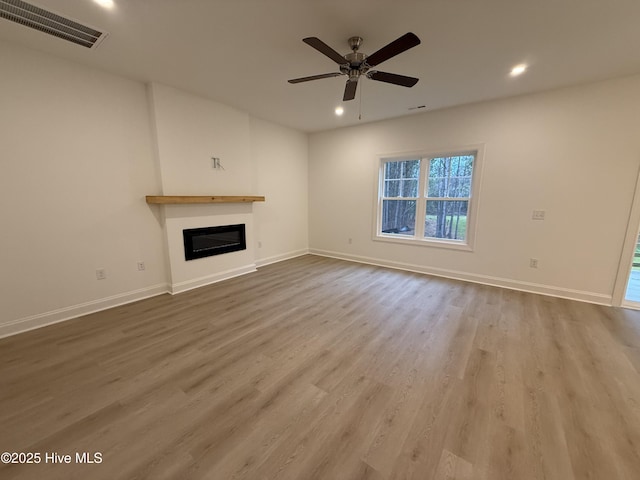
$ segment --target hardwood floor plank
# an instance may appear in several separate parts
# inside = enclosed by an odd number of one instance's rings
[[[461,458],[444,449],[435,475],[434,480],[471,480],[475,479],[473,465]]]

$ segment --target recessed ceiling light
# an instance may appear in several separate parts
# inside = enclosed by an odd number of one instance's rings
[[[518,76],[522,74],[526,71],[528,65],[524,64],[520,64],[515,66],[511,69],[510,75],[513,77]]]
[[[343,115],[344,111],[343,107],[339,106],[337,108],[336,106],[335,113],[338,117],[339,116]]]
[[[114,7],[114,1],[112,0],[94,0],[94,2],[105,8],[110,9]]]

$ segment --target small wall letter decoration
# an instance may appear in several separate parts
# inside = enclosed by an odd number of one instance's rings
[[[218,157],[211,157],[211,161],[212,161],[211,165],[214,170],[225,170],[221,163],[220,158]]]

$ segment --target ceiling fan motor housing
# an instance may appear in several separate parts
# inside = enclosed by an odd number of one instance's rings
[[[355,51],[344,56],[349,63],[340,65],[340,71],[344,74],[348,75],[350,80],[357,79],[360,75],[365,73],[369,70],[369,66],[366,64],[366,60],[367,56],[365,54]]]

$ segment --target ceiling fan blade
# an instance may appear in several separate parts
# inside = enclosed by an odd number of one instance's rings
[[[413,87],[419,80],[418,78],[406,76],[385,72],[375,71],[367,73],[367,77],[373,80],[384,82],[407,87]]]
[[[329,73],[323,74],[304,77],[293,79],[288,80],[288,82],[293,84],[310,81],[320,79],[335,77],[344,75],[345,74],[339,72],[335,72],[333,73]]]
[[[357,86],[358,83],[356,78],[356,80],[347,80],[343,97],[343,101],[346,101],[353,100],[355,97]]]
[[[421,42],[419,38],[413,33],[409,32],[383,47],[366,58],[366,63],[371,67],[375,66],[403,52],[420,44]]]
[[[349,62],[341,55],[333,49],[318,38],[316,37],[308,37],[303,39],[303,43],[304,42],[317,50],[334,61],[339,64],[348,64]]]

